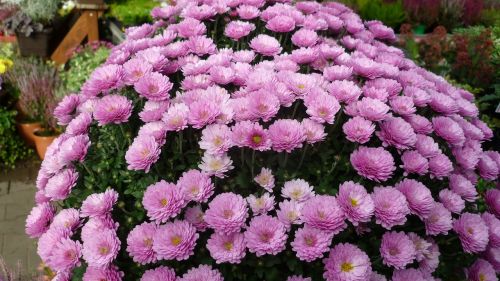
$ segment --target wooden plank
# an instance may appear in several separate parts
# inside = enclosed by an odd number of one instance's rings
[[[87,14],[88,37],[88,41],[90,42],[99,40],[98,20],[98,11],[93,10],[88,13]]]
[[[64,64],[69,58],[69,51],[79,45],[88,34],[88,13],[91,13],[91,11],[84,11],[70,30],[63,40],[59,45],[50,58],[57,64]]]

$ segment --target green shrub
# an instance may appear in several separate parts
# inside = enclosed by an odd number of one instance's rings
[[[151,9],[158,5],[158,3],[154,1],[148,0],[116,0],[109,4],[109,15],[115,18],[119,21],[126,26],[129,26],[143,23],[148,22],[152,20],[150,13]]]
[[[14,168],[16,161],[26,158],[32,152],[24,144],[17,133],[15,123],[15,116],[17,115],[17,111],[13,110],[9,110],[3,107],[0,107],[0,168]]]
[[[61,88],[60,86],[57,92],[58,99],[69,93],[78,92],[83,84],[88,78],[92,71],[100,65],[105,62],[110,52],[110,46],[103,42],[97,42],[77,48],[69,61],[60,70]]]

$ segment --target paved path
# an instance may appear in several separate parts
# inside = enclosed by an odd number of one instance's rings
[[[34,196],[36,189],[34,184],[37,170],[39,165],[39,161],[36,161],[19,164],[15,170],[5,173],[0,173],[0,257],[4,259],[8,267],[15,269],[20,262],[22,272],[27,275],[34,273],[40,262],[36,252],[36,241],[27,237],[24,231],[25,220],[31,209],[34,205]]]

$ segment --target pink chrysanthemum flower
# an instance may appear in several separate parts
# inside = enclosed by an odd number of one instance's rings
[[[225,234],[237,232],[242,228],[248,216],[248,209],[246,201],[242,196],[232,193],[223,193],[218,195],[209,203],[209,207],[205,213],[204,219],[208,226],[218,232]]]
[[[286,230],[283,224],[276,218],[266,215],[261,215],[253,218],[250,222],[249,226],[245,232],[244,235],[249,251],[256,254],[258,257],[267,254],[275,255],[284,250],[286,246],[287,235],[286,234]]]
[[[333,124],[335,116],[340,109],[340,105],[335,97],[330,95],[325,92],[318,91],[307,95],[304,99],[304,102],[307,108],[306,112],[310,117],[310,119],[320,123],[324,123]]]
[[[206,150],[207,153],[214,155],[219,155],[228,151],[232,144],[231,141],[231,131],[226,125],[214,124],[208,126],[204,128],[202,132],[202,136],[200,142],[199,141],[200,148]]]
[[[47,231],[55,213],[55,208],[49,203],[42,203],[32,208],[26,220],[25,229],[26,234],[32,238],[37,238]]]
[[[254,178],[254,181],[267,191],[272,192],[275,185],[275,179],[273,173],[272,175],[272,170],[266,168],[262,168],[260,173]]]
[[[348,181],[340,185],[337,197],[337,201],[344,212],[347,219],[356,226],[360,223],[369,222],[374,213],[374,203],[371,197],[363,186],[352,181]]]
[[[493,215],[493,214],[486,212],[484,213],[483,213],[481,217],[488,227],[489,233],[489,247],[491,247],[500,248],[500,220]]]
[[[318,34],[314,31],[309,29],[303,28],[297,31],[292,35],[291,40],[293,44],[299,47],[310,47],[314,45],[315,45],[318,40]]]
[[[80,209],[80,215],[83,217],[106,217],[112,211],[114,204],[116,204],[118,198],[118,194],[115,190],[111,189],[107,189],[104,193],[98,193],[90,195],[84,200]]]
[[[142,203],[146,211],[149,218],[159,223],[168,221],[171,218],[176,217],[187,204],[186,196],[179,187],[174,184],[165,182],[163,180],[147,187],[143,198]]]
[[[349,104],[357,100],[362,92],[358,85],[352,81],[344,80],[338,81],[333,81],[328,88],[329,93],[336,97],[339,102],[343,102]],[[371,115],[373,114],[368,114],[368,110],[365,115]],[[389,110],[387,109],[386,113]]]
[[[107,92],[111,90],[120,88],[123,84],[124,73],[123,66],[114,64],[109,64],[96,68],[91,74],[89,79],[83,85],[81,91],[83,95],[88,96],[96,96],[103,92]]]
[[[381,130],[375,134],[380,138],[384,146],[388,145],[393,146],[398,149],[406,149],[410,148],[414,146],[417,140],[416,134],[410,124],[405,121],[401,118],[397,117],[392,117],[394,118],[389,118],[379,123]]]
[[[447,234],[450,229],[451,231],[452,225],[452,219],[451,212],[447,209],[440,203],[435,203],[433,207],[423,221],[424,221],[427,235],[432,235],[434,236],[440,234]]]
[[[225,173],[233,169],[232,163],[233,163],[231,159],[226,154],[218,155],[212,155],[205,153],[202,158],[202,162],[198,166],[201,170],[205,172],[210,176],[215,176],[221,178],[225,178]]]
[[[223,281],[224,279],[222,275],[217,269],[213,269],[211,266],[207,265],[201,265],[196,268],[192,268],[180,278],[177,279],[177,281],[196,281],[200,280],[209,281]]]
[[[370,277],[372,274],[371,264],[368,255],[356,246],[352,244],[342,243],[335,246],[330,252],[328,258],[324,259],[325,269],[323,276],[327,281],[354,281],[371,280]]]
[[[427,216],[434,207],[435,202],[429,189],[424,185],[422,183],[412,179],[405,179],[395,185],[395,188],[405,195],[409,207],[412,214],[415,214],[421,218],[427,217]]]
[[[153,72],[153,66],[149,63],[139,58],[134,58],[129,60],[123,64],[124,70],[124,80],[127,85],[132,85],[138,81],[143,77],[149,73]]]
[[[296,254],[299,259],[305,261],[310,262],[322,257],[325,252],[328,252],[331,243],[332,237],[332,233],[314,228],[310,227],[306,225],[302,228],[298,229],[295,233],[295,237],[291,244],[293,250]]]
[[[169,99],[169,91],[172,89],[173,85],[169,80],[169,78],[157,72],[151,72],[146,74],[135,83],[134,86],[135,91],[141,95],[149,100],[156,101],[163,101]]]
[[[102,229],[94,232],[94,234],[87,239],[83,240],[83,248],[82,250],[83,258],[89,266],[104,268],[110,265],[112,261],[116,258],[120,249],[121,243],[114,230],[106,229]]]
[[[472,266],[467,269],[466,272],[468,280],[473,281],[498,281],[498,278],[496,274],[495,270],[491,264],[487,261],[483,259],[477,259]]]
[[[406,198],[403,193],[396,189],[391,187],[376,187],[373,192],[372,197],[375,207],[375,213],[376,223],[381,225],[387,229],[391,229],[393,226],[402,225],[407,221],[406,217],[410,212]]]
[[[438,143],[436,143],[432,137],[420,134],[417,135],[417,140],[415,144],[415,147],[418,152],[423,156],[427,158],[431,158],[436,156],[441,153]]]
[[[52,224],[51,222],[50,228],[64,228],[69,230],[72,231],[76,230],[77,228],[81,226],[80,214],[78,210],[73,208],[67,208],[69,209],[64,209],[59,212],[53,219]]]
[[[224,35],[236,41],[240,40],[239,39],[248,35],[255,29],[255,25],[251,23],[242,21],[231,21],[231,22],[227,24],[224,31]]]
[[[449,178],[449,188],[454,192],[459,195],[465,200],[470,202],[474,202],[477,198],[478,194],[477,195],[476,187],[465,177],[459,174],[452,174]]]
[[[497,179],[499,173],[500,167],[497,162],[493,159],[487,153],[483,153],[480,157],[477,167],[479,171],[480,176],[486,180],[493,181]]]
[[[204,220],[204,213],[201,207],[202,206],[198,204],[198,205],[193,206],[186,209],[184,213],[184,219],[193,225],[198,231],[202,232],[206,230],[208,226]]]
[[[303,179],[296,179],[289,181],[285,182],[283,187],[281,191],[281,195],[285,198],[289,198],[295,201],[300,202],[304,202],[308,200],[313,197],[315,193],[312,186]]]
[[[392,281],[405,281],[409,280],[416,281],[425,281],[429,279],[425,279],[421,271],[411,268],[406,269],[394,270],[392,277]]]
[[[83,276],[83,281],[108,280],[106,281],[121,281],[124,274],[124,273],[120,271],[119,272],[117,267],[115,266],[111,266],[107,268],[100,268],[89,266],[86,270]]]
[[[300,219],[301,213],[301,211],[303,204],[298,202],[294,200],[286,200],[284,201],[279,203],[279,208],[276,213],[277,213],[277,217],[279,221],[283,223],[284,226],[288,229],[290,229],[292,224],[300,224],[302,223]]]
[[[213,233],[208,240],[206,246],[210,253],[211,257],[215,259],[216,263],[226,263],[239,264],[246,254],[246,247],[243,233],[236,232],[228,235],[216,233]]]
[[[407,116],[412,114],[416,112],[416,108],[414,106],[413,100],[411,97],[403,96],[396,96],[390,100],[391,109],[396,113],[403,116]]]
[[[372,121],[380,121],[386,118],[390,107],[383,102],[369,97],[365,97],[357,102],[357,108],[360,116]]]
[[[254,215],[263,214],[265,214],[274,209],[274,196],[269,194],[270,193],[264,193],[261,197],[257,197],[253,194],[249,195],[246,199]]]
[[[127,246],[126,250],[136,263],[145,264],[155,262],[157,258],[156,254],[153,249],[153,239],[156,233],[158,226],[154,223],[149,223],[145,222],[139,225],[138,225],[128,234],[127,241]]]
[[[189,112],[189,107],[183,103],[179,103],[171,106],[165,114],[163,114],[162,120],[165,124],[167,131],[179,131],[184,129],[187,127]]]
[[[416,256],[416,252],[415,247],[413,243],[408,236],[403,232],[396,232],[387,232],[382,236],[382,240],[380,250],[383,262],[386,266],[391,266],[397,269],[403,269],[407,265],[413,262]]]
[[[489,242],[489,238],[488,227],[479,214],[463,213],[459,218],[453,222],[453,230],[458,234],[463,248],[465,252],[470,253],[478,253],[484,251]]]
[[[72,136],[64,140],[61,144],[59,148],[58,156],[62,162],[68,164],[74,161],[82,162],[84,160],[91,143],[89,138],[87,134],[78,135]]]
[[[235,78],[235,71],[230,67],[226,67],[218,65],[211,67],[209,73],[210,71],[210,77],[212,81],[220,85],[225,85],[229,84],[233,82]]]
[[[444,189],[439,192],[439,199],[440,201],[444,206],[446,208],[451,212],[453,213],[460,214],[465,207],[465,201],[456,193],[449,189]]]
[[[124,96],[114,95],[107,95],[100,99],[97,103],[95,109],[93,113],[94,118],[98,121],[99,126],[107,125],[111,123],[118,124],[122,123],[127,122],[131,114],[132,110],[132,102]]]
[[[306,141],[308,144],[312,144],[323,141],[326,138],[325,127],[324,125],[312,120],[308,118],[303,118],[301,124],[305,132],[306,137]]]
[[[330,232],[334,235],[337,234],[347,227],[345,220],[346,217],[343,211],[340,207],[335,197],[327,195],[317,195],[306,201],[303,206],[301,212],[301,220],[310,226],[316,228]]]
[[[431,176],[438,178],[436,179],[441,179],[448,176],[453,170],[453,164],[449,158],[444,154],[440,153],[429,160],[429,170],[431,174]]]
[[[489,247],[486,251],[483,256],[487,261],[491,263],[497,273],[499,273],[500,271],[500,248],[495,248]]]
[[[404,116],[404,118],[412,127],[417,134],[429,134],[434,131],[433,130],[432,123],[426,118],[420,115],[416,114],[414,114],[410,115]]]
[[[396,168],[394,164],[394,160],[392,156],[388,151],[381,147],[369,147],[361,146],[351,154],[350,161],[356,171],[362,176],[371,180],[379,182],[381,181],[385,181],[391,177]]]
[[[159,267],[145,271],[140,280],[141,281],[176,281],[177,279],[176,275],[174,270],[168,267],[164,266],[159,266]]]
[[[47,184],[45,186],[44,191],[44,195],[54,201],[59,200],[63,200],[67,198],[71,192],[72,188],[75,186],[78,179],[78,173],[72,168],[68,168],[60,171],[48,180]]]
[[[151,167],[159,158],[161,151],[160,146],[153,136],[138,136],[133,142],[128,149],[125,155],[125,158],[128,165],[127,168],[130,170],[144,170],[147,174]]]
[[[260,90],[251,92],[247,95],[249,110],[250,115],[253,120],[259,119],[259,118],[266,122],[270,120],[275,117],[280,107],[280,102],[277,96],[275,96],[272,92],[265,90]]]
[[[269,136],[271,140],[273,150],[280,152],[284,151],[289,152],[296,148],[302,148],[302,143],[306,140],[306,136],[303,128],[300,123],[296,120],[290,119],[279,119],[269,126]]]
[[[427,173],[428,171],[428,160],[424,157],[417,151],[411,150],[406,150],[401,156],[401,160],[403,164],[401,167],[405,170],[404,176],[405,174],[405,176],[412,173],[415,173],[419,175],[423,175]]]
[[[176,220],[172,222],[169,222],[164,225],[159,226],[153,239],[153,250],[157,253],[158,259],[175,260],[180,261],[188,259],[190,256],[194,254],[194,249],[199,235],[196,231],[196,228],[186,221]]]
[[[51,258],[47,264],[50,268],[59,272],[71,271],[74,268],[80,265],[80,259],[82,255],[82,246],[80,242],[66,238],[57,242],[53,247]]]
[[[464,132],[458,123],[448,117],[440,116],[438,117],[434,117],[432,120],[433,127],[436,134],[445,140],[451,145],[456,146],[462,146],[465,140]]]
[[[65,132],[67,135],[74,136],[82,134],[87,134],[89,128],[92,122],[92,115],[89,113],[80,113],[80,114],[76,116],[73,120],[70,121],[66,128]]]
[[[251,40],[249,44],[249,45],[255,52],[265,56],[273,56],[278,54],[281,53],[282,49],[280,43],[273,37],[263,34],[261,34]]]
[[[59,125],[67,125],[76,115],[77,109],[81,102],[80,96],[76,94],[71,94],[64,97],[59,103],[56,107],[53,112],[54,116],[57,120]]]
[[[176,24],[175,28],[178,33],[179,36],[183,38],[189,38],[193,36],[195,36],[202,35],[206,33],[206,28],[205,24],[196,19],[187,17],[181,21],[177,24]]]
[[[375,130],[375,125],[370,121],[363,118],[364,117],[355,116],[343,124],[343,131],[347,139],[353,142],[357,142],[362,144],[368,142]]]
[[[323,70],[323,75],[325,79],[335,82],[337,80],[342,80],[349,79],[352,75],[352,68],[344,65],[335,65],[327,67]]]
[[[214,191],[214,186],[210,178],[207,174],[194,169],[192,169],[183,173],[179,179],[177,183],[177,187],[185,194],[186,200],[198,202],[206,202],[213,195]]]
[[[490,212],[494,214],[498,217],[500,217],[500,190],[496,189],[491,189],[485,192],[485,199],[486,205],[487,205]]]
[[[215,102],[213,102],[202,100],[192,102],[189,106],[188,123],[194,127],[194,128],[199,129],[209,124],[213,123],[220,114],[221,113],[220,108]]]
[[[294,30],[296,22],[295,21],[292,17],[285,15],[277,15],[268,21],[265,27],[269,30],[279,33],[286,33]]]

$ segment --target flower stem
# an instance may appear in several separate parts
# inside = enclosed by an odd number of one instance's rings
[[[251,167],[251,173],[253,179],[254,177],[254,170],[255,154],[255,150],[252,150],[252,154]]]

